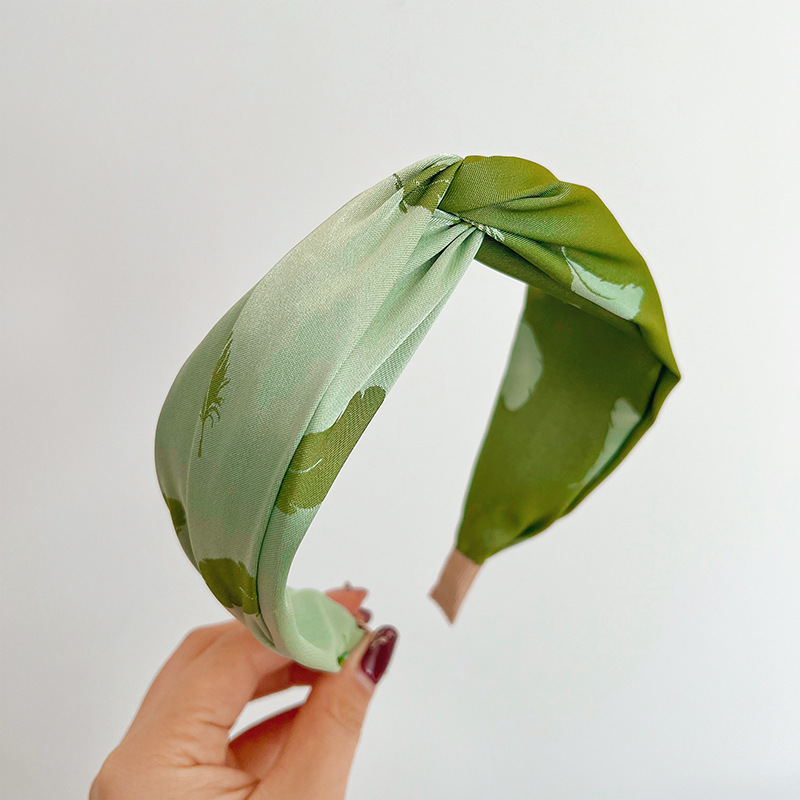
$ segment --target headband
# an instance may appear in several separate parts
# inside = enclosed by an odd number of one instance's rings
[[[364,633],[351,612],[319,590],[287,587],[288,573],[298,547],[341,467],[474,258],[527,284],[527,296],[500,390],[466,497],[456,542],[430,595],[452,622],[479,567],[492,555],[536,535],[575,507],[617,466],[654,421],[663,401],[681,377],[669,344],[661,302],[647,266],[602,201],[588,188],[560,181],[544,167],[518,157],[437,155],[407,166],[350,200],[294,247],[218,321],[180,368],[161,409],[154,438],[157,479],[182,548],[218,600],[267,646],[311,669],[335,672]]]

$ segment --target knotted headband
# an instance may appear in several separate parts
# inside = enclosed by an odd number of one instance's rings
[[[423,159],[395,173],[353,198],[294,247],[216,323],[179,370],[160,412],[154,441],[157,478],[181,545],[216,597],[266,645],[310,668],[335,672],[363,632],[351,613],[318,589],[287,587],[287,576],[297,549],[341,467],[474,258],[527,284],[527,297],[496,404],[469,487],[455,545],[431,594],[452,622],[477,569],[493,554],[532,537],[577,506],[621,461],[650,426],[680,375],[670,347],[659,296],[646,264],[599,197],[585,187],[560,181],[544,167],[520,158],[444,155]]]

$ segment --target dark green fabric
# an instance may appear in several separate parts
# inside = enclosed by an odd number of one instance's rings
[[[475,259],[530,285],[520,325],[529,325],[548,364],[529,399],[521,408],[509,411],[500,396],[478,461],[457,540],[457,548],[478,564],[497,552],[539,532],[570,511],[618,465],[653,422],[665,398],[681,377],[667,335],[661,302],[646,264],[596,193],[584,187],[560,181],[542,166],[520,158],[468,156],[460,163],[438,207],[489,232]],[[640,419],[587,481],[587,456],[599,458],[614,420],[612,412],[619,398],[627,399]],[[609,286],[597,285],[595,293],[583,283],[583,294],[575,293],[576,277],[567,260],[570,256]],[[643,290],[637,312],[617,298],[620,285]]]

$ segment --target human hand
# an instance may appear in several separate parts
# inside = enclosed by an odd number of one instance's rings
[[[344,588],[325,592],[363,622],[366,631],[337,674],[311,670],[266,648],[238,619],[197,628],[187,635],[154,679],[133,721],[119,745],[108,755],[91,787],[88,800],[324,800],[343,800],[365,713],[377,681],[387,666],[398,632],[391,625],[372,630],[365,626],[370,614],[359,608],[368,590]],[[312,686],[306,701],[262,721],[230,740],[228,733],[248,701],[298,685]]]

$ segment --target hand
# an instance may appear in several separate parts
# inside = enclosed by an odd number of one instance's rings
[[[154,679],[133,721],[119,745],[108,755],[91,787],[88,800],[311,800],[343,800],[365,713],[376,685],[360,666],[362,659],[377,681],[387,664],[398,633],[391,625],[368,631],[351,651],[338,674],[312,670],[279,655],[257,640],[243,624],[235,620],[197,628],[187,635]],[[265,719],[229,741],[229,731],[248,701],[298,685],[313,687],[305,702]],[[346,587],[326,592],[365,624],[370,613],[358,609],[368,590]]]

